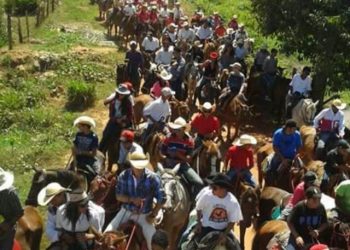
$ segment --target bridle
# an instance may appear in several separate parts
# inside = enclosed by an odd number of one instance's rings
[[[335,246],[337,242],[337,236],[340,237],[341,237],[345,240],[347,248],[346,250],[350,250],[350,230],[346,232],[341,232],[337,231],[340,230],[340,224],[341,226],[342,222],[336,222],[333,226],[332,234],[330,244],[331,246]]]

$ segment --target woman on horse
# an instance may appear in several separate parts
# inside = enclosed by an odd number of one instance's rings
[[[97,153],[98,143],[98,138],[96,134],[91,130],[96,127],[95,121],[91,117],[85,116],[81,116],[74,121],[74,125],[80,130],[76,134],[73,143],[72,151],[73,161],[69,169],[76,171],[82,171],[87,178],[89,182],[100,172],[98,162],[95,158]]]
[[[157,78],[155,83],[153,85],[150,92],[152,97],[156,98],[155,99],[159,98],[162,94],[161,90],[165,87],[169,87],[170,86],[169,81],[172,77],[172,74],[168,73],[164,68],[158,75],[157,73]]]
[[[59,233],[59,238],[62,245],[68,250],[87,250],[94,249],[94,240],[98,235],[95,233],[102,233],[102,228],[104,223],[105,213],[104,209],[90,201],[85,191],[79,190],[75,190],[68,194],[69,202],[59,207],[57,211],[56,220],[56,226]]]
[[[99,146],[99,150],[105,154],[109,147],[110,146],[117,142],[120,135],[122,129],[132,127],[133,123],[133,109],[132,104],[129,98],[128,98],[131,92],[127,88],[126,86],[121,85],[116,89],[116,93],[114,93],[110,96],[104,101],[104,105],[109,105],[109,120],[103,132],[103,136]]]

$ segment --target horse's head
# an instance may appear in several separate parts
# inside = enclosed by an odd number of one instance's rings
[[[258,187],[256,188],[249,187],[241,194],[240,199],[240,203],[243,216],[246,225],[249,226],[253,218],[254,219],[255,219],[259,217],[259,204],[260,190]]]
[[[96,245],[96,249],[99,250],[111,250],[126,249],[128,235],[126,235],[122,232],[118,231],[109,231],[111,232],[106,232],[99,241],[97,241]]]
[[[96,204],[100,205],[103,203],[104,199],[108,194],[108,192],[111,187],[111,183],[113,183],[109,180],[109,176],[97,176],[90,182],[89,194],[91,198]]]
[[[204,163],[206,166],[210,166],[211,173],[214,174],[215,172],[219,172],[220,168],[221,153],[219,148],[217,144],[212,140],[203,140],[203,148],[204,148],[202,152],[203,152],[201,156],[200,157],[201,159],[205,159]]]
[[[177,183],[178,181],[176,175],[179,170],[180,166],[179,164],[173,169],[171,170],[167,169],[163,169],[163,168],[160,163],[159,165],[158,163],[158,169],[160,173],[163,184],[164,190],[166,197],[166,202],[163,206],[164,210],[166,211],[170,211],[175,209],[177,205],[178,200],[177,191]]]
[[[38,205],[37,200],[37,196],[42,188],[43,188],[48,184],[47,179],[47,173],[45,169],[40,169],[34,168],[32,169],[36,172],[35,173],[33,176],[32,182],[26,201],[25,200],[25,205],[29,205],[36,206]]]
[[[305,99],[306,105],[304,108],[304,122],[308,125],[312,125],[313,123],[314,118],[317,110],[317,106],[319,102],[320,101],[313,102],[312,99]]]
[[[333,227],[331,239],[331,244],[332,248],[330,249],[347,249],[349,248],[350,236],[350,227],[348,223],[341,222],[337,222],[333,224]]]

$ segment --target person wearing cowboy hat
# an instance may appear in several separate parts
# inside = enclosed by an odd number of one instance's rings
[[[198,63],[202,63],[204,58],[203,45],[199,40],[195,40],[197,41],[194,41],[192,47],[189,51],[190,54],[192,58],[192,60],[197,62]]]
[[[0,168],[0,230],[0,250],[12,250],[15,235],[16,231],[16,224],[18,220],[22,217],[24,212],[22,207],[18,196],[13,186],[14,178],[13,174]]]
[[[240,39],[236,41],[235,54],[235,59],[237,62],[241,62],[241,64],[243,63],[249,52],[248,51],[244,46],[244,40]]]
[[[87,177],[90,182],[99,172],[99,166],[98,162],[95,157],[96,157],[98,146],[98,136],[92,131],[96,126],[95,121],[91,117],[87,116],[79,116],[74,122],[74,126],[78,128],[78,132],[77,132],[73,141],[72,151],[73,161],[71,165],[71,169],[77,170],[81,170],[87,173]]]
[[[158,10],[157,6],[153,5],[151,8],[151,10],[149,14],[150,22],[151,25],[154,25],[159,21],[158,16]]]
[[[314,119],[314,127],[317,131],[319,139],[316,148],[316,158],[320,160],[324,160],[326,146],[329,145],[326,143],[334,143],[344,136],[345,132],[345,127],[344,114],[342,110],[346,108],[346,103],[344,103],[339,99],[333,100],[330,108],[326,108],[321,111]]]
[[[135,15],[136,13],[136,8],[134,4],[133,5],[133,1],[129,0],[130,1],[127,1],[125,6],[123,7],[122,12],[124,14],[122,20],[121,19],[120,31],[123,35],[123,27],[125,27],[125,24],[130,21],[131,17]]]
[[[230,189],[231,185],[229,178],[225,175],[221,173],[217,173],[212,179],[207,180],[211,187],[211,192],[206,192],[197,200],[195,208],[197,212],[197,224],[195,228],[195,232],[197,241],[198,242],[209,233],[215,231],[221,232],[220,235],[218,245],[224,244],[227,237],[234,237],[231,231],[235,223],[237,223],[243,219],[241,208],[239,203],[234,195],[228,191]]]
[[[161,97],[162,93],[161,90],[165,87],[170,87],[170,85],[169,80],[172,78],[172,74],[167,71],[168,70],[162,69],[157,75],[157,79],[155,83],[153,85],[150,91],[151,96],[155,98],[156,99],[160,97]]]
[[[215,27],[214,33],[215,37],[219,38],[217,39],[223,38],[226,34],[226,29],[224,25],[224,22],[223,21],[219,21],[219,22]]]
[[[162,46],[156,53],[155,59],[155,63],[158,65],[170,65],[172,60],[173,52],[174,47],[171,44],[170,38],[166,38],[162,40]],[[168,80],[170,80],[169,78]]]
[[[190,123],[191,127],[191,132],[196,134],[194,149],[195,150],[199,148],[202,144],[203,139],[204,140],[213,140],[219,135],[220,129],[220,122],[218,118],[214,115],[213,114],[214,109],[212,104],[209,102],[205,102],[201,107],[201,112],[198,113],[194,115]]]
[[[291,211],[296,204],[305,199],[305,192],[309,187],[313,186],[317,187],[319,183],[318,184],[317,175],[312,171],[307,171],[303,177],[303,181],[298,184],[295,188],[292,195],[288,201],[285,207],[281,212],[280,218],[279,219],[283,220],[287,220],[288,217]]]
[[[278,71],[278,64],[277,53],[278,53],[277,49],[273,48],[271,51],[270,55],[264,60],[263,67],[262,81],[265,91],[265,100],[267,101],[271,101],[270,96],[272,96],[271,92],[272,92],[275,82],[276,75]]]
[[[169,119],[171,115],[171,108],[169,103],[169,99],[176,93],[168,87],[163,87],[161,91],[161,97],[153,101],[146,106],[143,111],[143,116],[146,121],[147,119],[147,127],[144,131],[142,136],[143,140],[141,141],[146,142],[148,138],[151,133],[156,132],[165,132],[165,125]]]
[[[159,14],[159,18],[161,25],[161,27],[164,27],[166,19],[167,20],[169,16],[168,4],[165,2],[164,2],[161,9],[160,10]]]
[[[120,136],[122,129],[128,128],[132,127],[133,122],[133,107],[129,97],[131,93],[127,87],[123,85],[119,85],[116,89],[116,92],[113,99],[108,97],[104,102],[104,105],[109,105],[109,119],[107,124],[103,132],[102,140],[99,145],[99,150],[105,154],[110,145],[114,145],[118,140]]]
[[[56,214],[56,230],[57,228],[60,243],[67,247],[68,250],[90,250],[94,249],[94,239],[98,238],[102,232],[102,228],[104,224],[105,216],[105,210],[100,206],[92,202],[86,192],[80,189],[76,189],[68,193],[68,202],[59,207]]]
[[[185,72],[184,71],[186,63],[185,59],[183,58],[181,48],[177,46],[174,49],[173,56],[173,60],[170,68],[169,71],[172,75],[172,77],[170,81],[170,85],[171,87],[175,92],[175,98],[178,100],[182,100],[184,99],[183,94],[183,88],[182,86]]]
[[[146,28],[148,25],[150,21],[150,12],[149,12],[147,3],[143,3],[140,10],[137,14],[138,23],[142,26],[140,27]]]
[[[232,182],[237,176],[241,177],[243,181],[247,182],[248,184],[256,189],[257,185],[250,170],[254,165],[254,159],[253,146],[257,144],[257,140],[252,136],[245,134],[243,134],[228,150],[226,154],[224,165],[225,173],[229,165],[229,169],[227,175]]]
[[[56,216],[57,210],[61,205],[65,204],[67,200],[66,193],[67,189],[63,187],[57,182],[54,182],[49,184],[40,191],[37,198],[38,204],[41,206],[48,206],[48,212],[45,229],[46,235],[51,244],[49,248],[55,246],[59,244],[59,234],[56,228]]]
[[[238,26],[238,30],[236,31],[234,40],[237,41],[241,40],[244,41],[249,37],[248,34],[249,33],[245,30],[245,26],[243,23]]]
[[[156,231],[156,230],[153,224],[154,219],[165,202],[165,196],[160,177],[146,168],[149,164],[149,156],[142,153],[136,152],[129,154],[128,159],[132,168],[124,170],[118,177],[116,188],[116,197],[118,201],[122,203],[122,208],[110,223],[105,230],[105,232],[114,231],[118,230],[119,226],[128,221],[131,220],[138,224],[141,228],[146,241],[148,249],[152,249],[151,247],[152,237]],[[153,209],[153,201],[155,198],[157,202]]]
[[[214,11],[213,14],[213,16],[211,18],[211,22],[213,29],[215,29],[222,23],[223,25],[223,21],[218,11]]]
[[[176,1],[174,5],[175,5],[173,9],[174,15],[175,23],[179,23],[178,22],[183,15],[184,17],[184,12],[181,7],[181,5],[179,1]]]
[[[164,167],[173,169],[177,164],[180,164],[180,168],[178,172],[179,176],[184,175],[188,182],[190,182],[193,186],[192,192],[193,197],[201,190],[204,184],[202,180],[196,172],[191,168],[190,163],[192,159],[192,154],[194,146],[194,143],[192,138],[189,134],[185,132],[187,124],[184,118],[179,117],[173,122],[169,122],[168,125],[171,131],[171,133],[162,141],[161,146],[161,153],[165,156],[164,163]]]
[[[176,41],[177,35],[177,27],[179,26],[174,23],[169,24],[167,27],[166,27],[162,33],[163,38],[165,36],[169,37],[171,44],[174,45],[176,44],[177,40]]]
[[[133,40],[129,43],[130,45],[130,50],[127,51],[125,55],[125,60],[127,60],[126,71],[127,77],[128,75],[129,80],[134,88],[136,96],[139,92],[141,80],[141,76],[140,72],[144,72],[144,58],[142,54],[138,49],[137,51],[137,42]],[[118,81],[117,84],[121,84]]]
[[[234,31],[238,30],[239,25],[238,24],[237,17],[238,19],[237,15],[233,15],[232,18],[228,24],[228,28],[232,28]]]
[[[147,35],[143,40],[141,46],[142,51],[149,53],[152,55],[154,55],[157,50],[158,50],[160,46],[159,39],[153,35],[152,31],[148,31],[147,34]]]
[[[182,28],[179,30],[178,35],[178,41],[185,41],[192,44],[195,39],[195,31],[192,29],[187,21],[186,21],[182,24]]]
[[[208,25],[210,25],[209,21],[206,19],[205,18],[202,22],[202,24],[198,30],[197,29],[196,35],[199,40],[203,42],[204,41],[212,37],[213,33],[212,28]]]

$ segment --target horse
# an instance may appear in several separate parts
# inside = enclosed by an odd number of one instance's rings
[[[101,239],[95,241],[95,246],[94,250],[111,250],[122,249],[126,249],[127,245],[127,241],[128,235],[122,232],[118,231],[112,231],[108,232],[105,232]]]
[[[218,245],[219,235],[220,237],[220,232],[214,231],[209,233],[198,242],[198,243],[193,240],[188,244],[181,248],[184,250],[240,250],[242,249],[237,239],[233,236],[233,239],[229,236],[226,237],[225,245]]]
[[[206,178],[210,175],[220,172],[220,167],[221,153],[219,148],[217,144],[212,140],[203,140],[203,144],[199,147],[201,147],[198,152],[194,157],[192,165],[192,167],[198,174],[202,179]]]
[[[115,81],[116,79],[116,84],[117,86],[122,83],[126,81],[127,81],[128,78],[127,73],[127,64],[123,63],[125,64],[117,64],[115,70],[116,76]]]
[[[323,238],[328,239],[329,239],[328,245],[333,249],[346,250],[350,250],[350,233],[349,222],[347,221],[341,221],[340,218],[335,218],[332,213],[329,219],[329,225],[327,229],[322,234]]]
[[[123,33],[122,36],[124,37],[125,41],[125,48],[127,47],[130,38],[133,39],[135,38],[137,34],[136,33],[137,17],[138,16],[134,15],[128,18],[130,19],[124,23]]]
[[[180,101],[175,98],[172,98],[169,103],[170,104],[172,113],[171,114],[171,121],[173,121],[179,117],[181,116],[182,117],[186,120],[189,120],[190,116],[191,118],[190,111],[190,110],[187,103],[183,101]]]
[[[267,158],[266,157],[274,152],[273,149],[272,145],[271,143],[267,143],[260,148],[258,150],[256,156],[257,154],[257,160],[258,178],[259,184],[262,188],[263,180],[264,173],[263,172],[262,165],[263,161]]]
[[[150,95],[146,94],[142,94],[137,96],[134,98],[134,108],[133,106],[134,112],[134,124],[136,125],[140,124],[143,118],[143,110],[147,104],[148,104],[154,100]]]
[[[319,101],[313,102],[312,99],[301,99],[295,107],[293,108],[292,113],[292,119],[296,122],[298,127],[300,127],[304,125],[312,125],[313,123],[313,119],[314,119]]]
[[[186,224],[188,216],[190,212],[191,207],[191,203],[190,194],[188,190],[176,175],[181,165],[177,165],[173,170],[165,169],[159,163],[158,170],[160,174],[166,196],[166,202],[163,207],[164,211],[163,220],[159,223],[161,223],[160,227],[168,233],[169,237],[169,250],[175,250],[177,244],[178,238],[182,230]]]
[[[108,14],[107,25],[107,34],[110,38],[112,35],[112,30],[114,26],[114,28],[115,36],[117,37],[119,32],[118,28],[121,22],[123,17],[123,13],[121,8],[119,7],[117,8],[113,8],[111,12],[111,13]]]
[[[43,232],[44,224],[43,226],[43,221],[36,207],[32,206],[24,206],[24,213],[22,217],[18,221],[16,233],[15,238],[21,247],[22,250],[40,250],[40,246]]]
[[[150,164],[152,165],[153,169],[157,169],[158,163],[163,160],[163,156],[160,151],[160,149],[161,143],[165,136],[163,134],[159,133],[155,133],[152,135],[150,135],[149,139],[145,142],[144,147],[145,152],[149,154],[150,156]]]
[[[199,75],[199,71],[197,66],[195,62],[194,61],[190,61],[185,65],[184,74],[185,78],[184,81],[187,86],[187,101],[190,106],[191,104],[195,105],[194,100],[195,91],[196,91],[197,82]]]
[[[99,9],[99,19],[104,21],[106,18],[106,14],[108,10],[112,7],[113,3],[113,1],[111,0],[97,0],[97,2]]]

